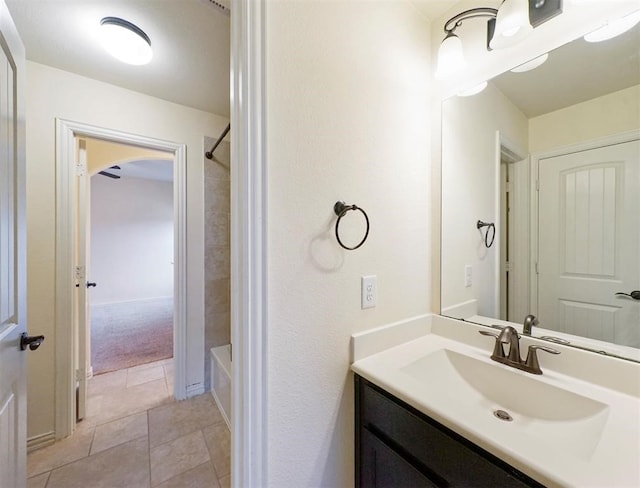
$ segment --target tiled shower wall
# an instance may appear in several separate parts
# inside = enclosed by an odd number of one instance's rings
[[[205,218],[205,389],[210,391],[210,381],[209,352],[212,347],[230,343],[230,143],[222,142],[215,151],[213,161],[204,157],[204,194]],[[204,143],[205,151],[209,151],[215,142],[213,138],[205,137]]]

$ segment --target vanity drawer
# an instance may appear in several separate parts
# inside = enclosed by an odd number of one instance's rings
[[[436,486],[493,487],[508,487],[543,486],[469,441],[376,386],[356,375],[356,449],[359,450],[364,441],[365,431],[374,434],[378,439],[417,469]],[[368,469],[365,460],[360,458],[357,453],[358,486],[377,486],[364,483]]]

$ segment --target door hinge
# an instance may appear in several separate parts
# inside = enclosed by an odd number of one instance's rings
[[[76,163],[76,176],[81,177],[79,176],[83,176],[86,174],[87,168],[86,163],[78,162],[80,163]]]
[[[539,275],[539,263],[537,262],[535,262],[535,271],[536,275]]]
[[[76,381],[82,381],[86,379],[86,375],[83,370],[79,369],[77,369],[76,372]]]
[[[76,288],[80,286],[80,283],[84,283],[85,281],[85,270],[83,266],[76,266],[75,269],[75,284]]]
[[[504,267],[505,271],[508,272],[512,271],[511,267],[511,263],[508,261],[506,261]]]
[[[83,266],[76,266],[75,269],[75,277],[78,282],[83,281],[85,276],[85,271]]]

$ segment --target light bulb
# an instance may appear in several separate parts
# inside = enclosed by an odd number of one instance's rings
[[[440,46],[438,53],[438,62],[435,76],[440,79],[445,78],[461,70],[465,64],[462,42],[455,34],[449,33]]]
[[[498,10],[495,25],[495,30],[489,46],[493,49],[497,49],[509,47],[519,42],[527,36],[533,29],[529,20],[529,7],[528,0],[505,0]]]

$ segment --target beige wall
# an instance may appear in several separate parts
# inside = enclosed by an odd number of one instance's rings
[[[126,177],[114,179],[97,174],[91,177],[90,227],[91,233],[87,280],[97,282],[97,286],[89,290],[87,294],[91,306],[139,301],[161,298],[171,298],[173,294],[174,270],[174,207],[172,182]]]
[[[430,312],[430,244],[429,77],[429,25],[411,5],[404,2],[278,1],[266,3],[266,29],[268,212],[268,378],[268,486],[280,488],[310,486],[345,487],[353,485],[353,391],[349,352],[350,334]],[[334,203],[339,200],[359,205],[368,213],[372,227],[367,241],[359,250],[347,251],[340,249],[334,235]],[[378,275],[378,307],[360,310],[360,278],[369,274]],[[341,223],[345,232],[359,223],[354,215],[352,224]]]
[[[32,62],[27,62],[27,203],[28,225],[28,308],[30,333],[46,335],[47,339],[37,353],[29,355],[28,384],[28,437],[43,435],[54,431],[55,371],[55,330],[60,324],[55,324],[54,293],[55,231],[55,118],[61,118],[179,143],[187,144],[187,272],[189,277],[187,287],[187,384],[202,385],[204,356],[202,348],[204,325],[204,243],[203,202],[203,135],[218,135],[228,122],[225,118],[168,102]]]
[[[563,146],[596,139],[640,128],[640,84],[632,87],[622,90],[531,119],[529,128],[530,152],[534,154]]]
[[[173,154],[162,151],[139,147],[91,138],[83,138],[86,143],[86,147],[88,158],[87,165],[89,174],[92,175],[119,162],[123,162],[137,160],[149,160],[153,159],[158,160],[173,160]]]
[[[497,223],[499,210],[496,200],[498,194],[499,168],[497,164],[496,131],[500,132],[501,137],[520,148],[523,159],[527,156],[528,138],[528,119],[490,82],[482,93],[469,97],[453,97],[443,102],[442,135],[443,144],[442,165],[442,239],[448,244],[442,248],[442,308],[446,309],[476,299],[479,315],[497,317],[496,302],[495,272],[497,263],[500,225],[496,226],[498,231],[493,247],[486,249],[483,238],[486,228],[481,234],[475,224],[479,220]],[[472,287],[465,287],[464,279],[465,264],[472,266]]]

